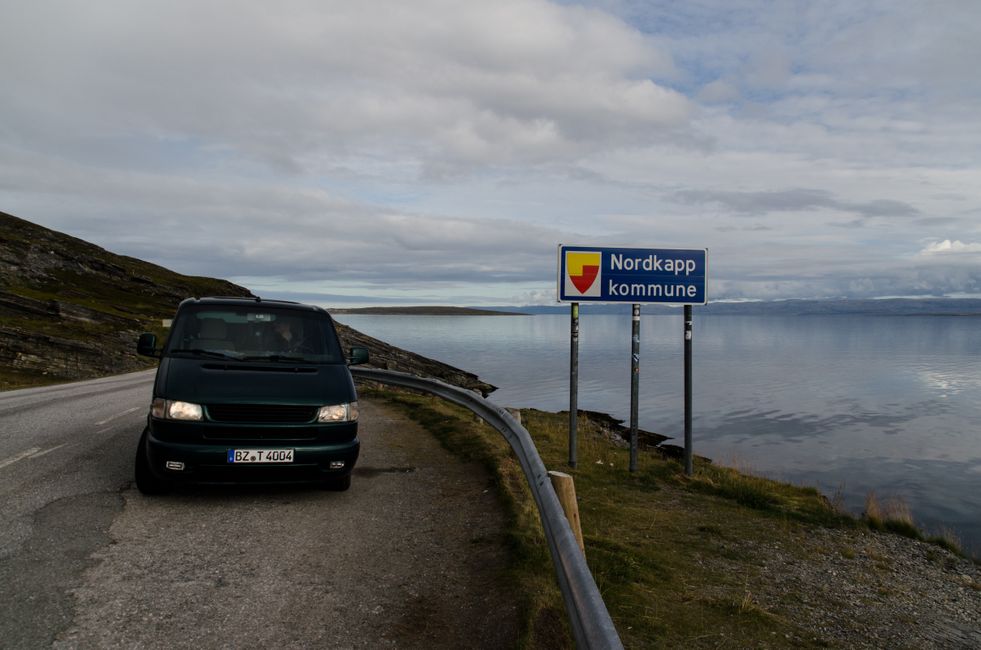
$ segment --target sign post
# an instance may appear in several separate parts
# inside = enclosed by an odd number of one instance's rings
[[[684,454],[685,474],[689,477],[693,475],[692,423],[692,340],[693,336],[692,327],[692,305],[684,305],[684,389],[685,393],[684,406]]]
[[[636,471],[639,379],[639,343],[640,305],[647,303],[685,304],[685,451],[686,473],[691,474],[691,304],[707,304],[707,249],[653,249],[558,245],[558,302],[572,302],[570,378],[570,419],[569,462],[572,467],[576,466],[579,312],[579,304],[585,302],[632,303],[630,451],[630,471]]]
[[[577,466],[577,438],[578,386],[578,359],[579,337],[579,304],[574,302],[571,306],[570,359],[570,405],[569,410],[570,414],[569,435],[569,464],[574,470]]]
[[[639,403],[639,371],[640,349],[640,304],[632,304],[632,334],[631,357],[631,390],[630,413],[630,446],[629,471],[633,472],[637,470],[638,407]]]

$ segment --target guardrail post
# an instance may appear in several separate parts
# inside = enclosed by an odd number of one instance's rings
[[[548,474],[553,487],[581,551],[585,554],[584,544],[573,477],[567,473],[556,471],[549,471]]]

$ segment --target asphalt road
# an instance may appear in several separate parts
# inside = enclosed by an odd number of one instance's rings
[[[515,645],[517,613],[501,577],[506,565],[503,537],[504,519],[487,478],[479,469],[460,464],[417,426],[379,404],[362,401],[362,453],[351,490],[338,494],[311,488],[197,488],[149,499],[133,487],[133,458],[150,399],[153,374],[146,372],[60,386],[0,393],[0,648],[146,647],[498,647]]]

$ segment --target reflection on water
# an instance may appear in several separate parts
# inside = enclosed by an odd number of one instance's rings
[[[752,469],[787,480],[817,484],[830,495],[842,486],[846,502],[858,512],[868,491],[905,497],[922,525],[949,524],[977,554],[981,549],[981,322],[971,317],[699,317],[696,307],[694,341],[694,433],[697,452],[723,461],[738,458]],[[500,388],[491,398],[498,404],[560,410],[568,408],[569,321],[567,316],[475,317],[342,316],[338,319],[381,339],[474,372]],[[682,321],[679,316],[642,318],[640,426],[680,439],[683,430]],[[579,407],[626,418],[629,412],[630,317],[585,315],[581,323]]]
[[[921,380],[926,387],[945,397],[948,393],[955,394],[964,391],[981,391],[981,377],[969,373],[969,369],[962,370],[958,369],[922,369],[919,373]]]

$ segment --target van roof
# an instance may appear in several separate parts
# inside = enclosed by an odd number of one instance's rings
[[[258,296],[253,298],[218,296],[199,297],[186,298],[179,304],[178,310],[188,306],[205,306],[212,305],[216,306],[247,307],[254,307],[259,305],[269,307],[292,309],[300,311],[310,311],[326,313],[324,309],[320,307],[292,301],[274,300],[265,300]]]

